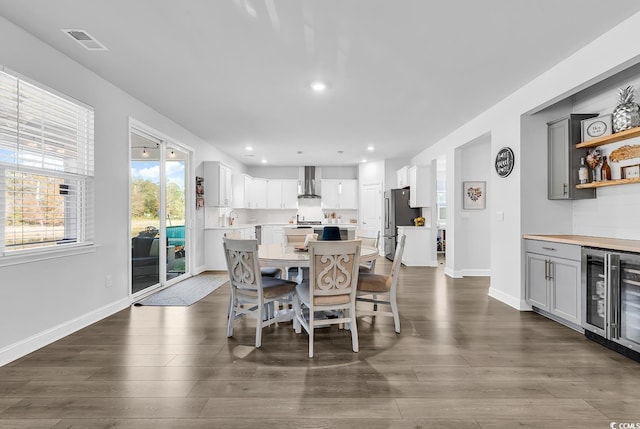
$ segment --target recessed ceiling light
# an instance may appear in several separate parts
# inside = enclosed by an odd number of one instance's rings
[[[251,146],[246,146],[245,149],[247,151],[253,151],[253,147]]]
[[[261,161],[263,164],[269,162],[265,159],[262,159]]]
[[[366,163],[368,161],[366,159],[362,159],[361,161],[362,163]]]
[[[325,82],[318,80],[310,83],[310,87],[314,92],[319,93],[325,92],[328,88],[328,84]]]
[[[376,148],[372,145],[368,145],[370,146],[367,146],[367,150],[370,151],[374,151],[375,149]]]

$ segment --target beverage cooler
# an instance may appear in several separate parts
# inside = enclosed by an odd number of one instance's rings
[[[640,307],[640,255],[632,253],[614,252],[585,247],[582,252],[583,312],[583,324],[586,336],[637,360],[640,356]]]

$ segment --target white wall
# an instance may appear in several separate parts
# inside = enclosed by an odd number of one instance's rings
[[[95,252],[0,268],[0,332],[0,365],[10,361],[129,305],[129,213],[128,208],[129,146],[128,123],[132,117],[193,148],[196,153],[195,169],[202,175],[202,159],[220,159],[232,165],[238,164],[186,130],[6,20],[0,16],[0,39],[12,42],[0,44],[0,61],[3,66],[44,85],[94,107],[95,111]],[[196,265],[203,264],[204,245],[202,241],[203,211],[197,211],[196,216],[195,247]],[[113,287],[105,288],[105,275],[112,275]]]
[[[425,150],[411,160],[411,164],[424,164],[442,154],[447,154],[447,166],[452,148],[460,147],[480,136],[491,133],[491,160],[501,147],[511,147],[514,151],[516,162],[513,172],[507,178],[500,178],[493,171],[490,175],[489,186],[492,191],[489,195],[491,211],[491,280],[490,295],[516,308],[529,309],[524,301],[523,286],[524,279],[522,241],[521,236],[523,232],[522,212],[543,200],[533,200],[530,195],[521,194],[521,182],[531,179],[523,175],[523,164],[541,166],[546,164],[546,159],[524,157],[521,139],[521,116],[554,104],[640,61],[640,44],[627,44],[624,49],[612,49],[622,40],[637,40],[640,36],[640,13],[631,17],[506,98]],[[455,245],[459,238],[447,223],[447,246]],[[537,185],[546,188],[546,181]],[[497,214],[502,213],[502,220],[498,220]],[[616,233],[625,234],[621,227]]]
[[[487,201],[486,208],[482,210],[460,210],[461,220],[457,229],[460,242],[464,242],[460,254],[461,258],[456,261],[457,265],[456,270],[460,270],[463,276],[485,276],[490,274],[490,216],[491,210],[490,201]],[[456,184],[457,189],[463,190],[463,181],[484,181],[487,185],[485,190],[487,196],[493,192],[490,185],[491,161],[491,137],[486,135],[462,147],[460,159],[461,181]]]

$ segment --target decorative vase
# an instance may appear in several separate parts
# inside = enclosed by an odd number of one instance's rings
[[[618,132],[633,128],[640,125],[640,106],[634,102],[634,90],[632,86],[628,86],[625,88],[620,88],[618,94],[618,104],[614,109],[612,113],[612,127],[614,132]]]

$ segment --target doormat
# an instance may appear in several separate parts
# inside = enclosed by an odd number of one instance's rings
[[[221,286],[228,282],[228,274],[200,274],[175,284],[167,288],[145,298],[135,303],[136,306],[189,306],[210,294]]]

